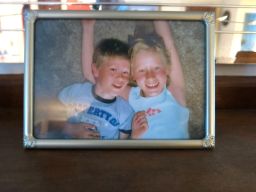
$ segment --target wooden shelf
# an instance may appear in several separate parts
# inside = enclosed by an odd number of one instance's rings
[[[0,156],[1,160],[0,167],[0,191],[6,192],[21,191],[32,192],[81,191],[177,191],[184,192],[191,191],[230,191],[234,192],[249,191],[256,191],[255,179],[256,161],[256,133],[255,129],[256,121],[256,110],[247,105],[249,97],[256,99],[250,90],[255,90],[255,78],[251,79],[240,77],[227,78],[223,77],[217,77],[217,108],[231,108],[235,106],[236,110],[216,110],[216,148],[212,150],[110,150],[61,149],[41,150],[36,149],[30,150],[24,150],[22,146],[23,138],[23,111],[22,106],[23,76],[1,76],[0,81],[1,90],[0,125],[1,130],[0,139],[1,151]],[[236,104],[243,100],[243,106],[251,109],[244,109]],[[239,98],[236,102],[235,98]]]
[[[175,191],[186,192],[191,190],[196,191],[230,191],[234,192],[249,191],[256,191],[255,179],[256,161],[256,133],[255,129],[256,119],[256,110],[217,110],[216,117],[216,148],[213,150],[108,150],[62,149],[40,150],[36,149],[30,150],[24,150],[22,147],[22,127],[23,123],[22,118],[22,109],[0,109],[1,132],[0,137],[1,150],[0,157],[2,160],[0,166],[0,191],[6,192],[21,191],[32,192],[81,191],[170,191]]]

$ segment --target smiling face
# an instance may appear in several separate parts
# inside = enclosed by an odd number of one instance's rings
[[[128,84],[130,71],[130,64],[129,60],[123,57],[117,56],[106,56],[99,67],[96,67],[96,65],[92,65],[93,67],[93,73],[96,80],[96,84],[95,89],[96,94],[106,99],[112,99],[120,94]]]
[[[136,55],[134,55],[132,62],[132,74],[133,80],[135,80],[138,86],[141,88],[143,96],[148,97],[156,96],[160,94],[162,92],[166,85],[167,81],[168,70],[161,56],[158,52],[154,51],[144,50],[139,50]]]

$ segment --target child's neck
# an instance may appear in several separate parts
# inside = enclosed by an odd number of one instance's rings
[[[104,103],[111,103],[115,102],[116,98],[116,96],[110,96],[110,94],[108,93],[105,94],[101,91],[94,85],[92,89],[92,93],[95,98],[96,99]]]
[[[152,96],[148,96],[144,93],[142,89],[140,89],[140,96],[143,97],[149,98],[150,97],[156,97],[162,94],[165,88],[162,88],[164,89],[160,92]]]

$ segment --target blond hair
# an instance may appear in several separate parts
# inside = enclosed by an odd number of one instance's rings
[[[164,45],[162,41],[157,41],[153,38],[151,39],[137,39],[134,43],[132,47],[129,52],[130,57],[131,61],[131,70],[133,67],[134,63],[134,59],[139,52],[142,51],[146,51],[153,52],[159,54],[163,64],[167,67],[169,67],[171,64],[170,60],[170,56]],[[170,81],[170,79],[169,75],[167,75],[168,79],[167,81],[167,85],[169,85]],[[132,70],[131,71],[132,73]]]

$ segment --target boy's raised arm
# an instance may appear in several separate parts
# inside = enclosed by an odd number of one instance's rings
[[[94,44],[94,28],[95,20],[83,20],[82,23],[83,32],[82,37],[82,70],[84,78],[89,81],[93,83],[95,83],[95,80],[92,71],[93,56]]]
[[[154,21],[154,26],[157,33],[157,34],[161,36],[163,40],[169,55],[170,55],[171,59],[170,58],[171,63],[170,72],[169,77],[170,75],[170,84],[168,88],[171,92],[175,98],[181,105],[186,106],[185,89],[185,84],[183,72],[181,64],[179,57],[172,35],[169,23],[166,21]]]

